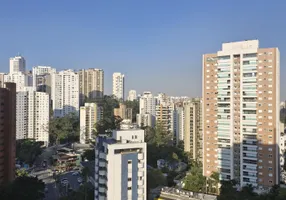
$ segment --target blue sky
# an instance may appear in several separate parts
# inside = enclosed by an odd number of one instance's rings
[[[221,43],[249,39],[260,39],[260,47],[279,47],[281,55],[281,88],[286,85],[284,64],[286,60],[286,1],[280,0],[266,1],[253,1],[243,0],[239,1],[221,0],[217,1],[207,0],[194,1],[190,0],[146,0],[142,1],[130,0],[99,1],[51,0],[47,1],[31,0],[20,1],[11,0],[1,1],[0,12],[0,71],[8,72],[8,59],[19,52],[26,58],[28,68],[37,65],[50,65],[59,69],[102,68],[105,72],[105,93],[111,93],[112,85],[112,73],[117,71],[126,74],[126,90],[135,89],[139,92],[147,91],[158,92],[164,92],[171,95],[201,96],[201,88],[202,54],[215,52],[221,48]],[[286,99],[286,91],[281,89],[281,99]]]

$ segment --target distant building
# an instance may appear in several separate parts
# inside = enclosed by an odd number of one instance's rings
[[[202,122],[202,103],[200,98],[196,98],[184,104],[184,110],[184,151],[189,152],[191,157],[191,159],[202,161],[203,147],[202,149],[203,143]]]
[[[176,128],[175,126],[176,130],[176,144],[178,145],[180,141],[183,141],[184,139],[184,132],[185,124],[184,117],[185,119],[184,114],[184,107],[180,106],[182,107],[176,107],[175,117],[176,119]]]
[[[139,113],[142,114],[150,114],[154,116],[156,115],[156,100],[154,96],[153,96],[151,92],[145,91],[141,97],[140,96],[139,105]]]
[[[93,101],[98,100],[98,99],[103,97],[104,93],[104,72],[102,69],[98,69],[93,68],[89,69],[83,69],[79,71],[79,84],[80,100],[80,104],[81,106],[84,105],[84,104],[87,99]]]
[[[53,73],[51,82],[52,84],[52,95],[51,95],[53,111],[54,113],[54,117],[62,117],[70,113],[74,113],[78,114],[79,110],[79,78],[77,73],[76,73],[72,70],[66,70],[55,73]]]
[[[0,88],[3,87],[4,87],[4,79],[5,73],[0,73]]]
[[[136,90],[131,90],[129,91],[128,100],[131,101],[137,100],[137,97]]]
[[[14,180],[15,176],[15,172],[16,144],[16,87],[16,83],[5,83],[3,87],[0,87],[0,131],[0,150],[1,148],[0,155],[0,185],[6,184]]]
[[[17,72],[15,72],[7,74],[4,75],[4,82],[11,82],[16,83],[16,90],[17,92],[22,91],[23,91],[25,87],[32,86],[28,84],[30,84],[29,78],[30,80],[31,76],[21,71]]]
[[[155,126],[155,116],[154,116],[151,114],[137,114],[136,117],[136,122],[139,127],[144,127],[148,126],[153,127]]]
[[[80,107],[80,143],[83,144],[89,143],[89,141],[93,139],[92,135],[95,130],[95,125],[102,117],[102,109],[95,103],[85,103],[85,105]]]
[[[17,112],[16,121],[16,139],[34,139],[37,141],[42,141],[47,147],[49,143],[49,133],[48,129],[49,125],[50,102],[50,98],[48,94],[43,92],[37,92],[33,90],[33,87],[28,87],[23,91],[17,92],[16,99],[16,114]]]
[[[100,136],[96,138],[95,163],[95,200],[103,199],[114,200],[125,200],[130,199],[143,200],[147,200],[147,170],[146,172],[147,162],[146,158],[147,154],[146,144],[144,141],[144,130],[138,129],[127,129],[123,130],[119,130],[113,131],[112,137],[106,137]]]
[[[121,103],[119,104],[119,108],[114,108],[114,116],[118,116],[122,118],[123,119],[130,119],[132,122],[132,108],[127,108],[125,104]]]
[[[120,99],[125,100],[124,96],[125,90],[125,75],[118,72],[117,72],[113,74],[113,94],[116,98],[120,100]]]
[[[51,97],[51,89],[52,85],[51,80],[52,74],[54,74],[56,73],[56,69],[49,66],[36,66],[35,68],[34,66],[32,71],[33,77],[33,85],[35,90],[39,92],[45,92],[49,94]]]
[[[10,74],[21,72],[24,73],[26,72],[26,62],[24,57],[20,56],[16,56],[11,58],[10,59]]]

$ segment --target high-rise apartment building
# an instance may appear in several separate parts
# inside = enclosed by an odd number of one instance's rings
[[[172,134],[172,138],[176,141],[176,132],[175,113],[175,109],[174,104],[166,105],[161,104],[156,106],[156,116],[155,114],[156,120],[156,124],[161,126],[164,130],[171,134]]]
[[[184,151],[189,152],[191,158],[195,160],[202,161],[203,142],[202,123],[202,103],[200,98],[195,98],[190,101],[185,103],[184,106]]]
[[[125,104],[121,103],[119,104],[119,108],[114,108],[114,116],[118,116],[122,118],[123,119],[128,119],[132,121],[132,108],[127,108]]]
[[[54,114],[55,117],[62,117],[70,113],[74,112],[78,114],[79,108],[79,78],[77,73],[76,73],[72,70],[66,70],[55,73],[54,74],[53,72],[51,81],[52,87],[52,94],[51,96]]]
[[[21,71],[17,72],[15,72],[7,74],[4,75],[4,82],[11,82],[16,83],[16,89],[17,93],[19,91],[23,91],[25,87],[30,86],[32,85],[29,85],[30,81],[29,80],[30,76],[28,74],[24,73]]]
[[[16,148],[15,150],[16,142],[16,83],[5,83],[3,87],[0,87],[0,185],[6,184],[14,180],[15,176],[15,166]]]
[[[154,127],[155,125],[155,116],[154,116],[151,114],[137,114],[136,117],[136,124],[140,127],[147,127],[145,126]]]
[[[131,101],[137,100],[137,95],[136,90],[130,90],[128,94],[128,100]]]
[[[4,81],[5,73],[0,73],[0,88],[3,87],[4,87]]]
[[[184,137],[185,122],[184,119],[185,119],[184,114],[184,107],[180,106],[181,107],[176,107],[175,117],[176,119],[176,144],[178,145],[181,140],[183,143]]]
[[[95,130],[95,125],[102,117],[102,109],[95,103],[85,103],[83,107],[82,105],[80,108],[80,143],[83,144],[89,143],[89,141],[93,139],[92,136],[92,135]]]
[[[220,172],[220,178],[225,180],[236,179],[242,185],[251,184],[255,186],[267,187],[275,184],[279,184],[279,136],[280,132],[279,127],[280,73],[280,57],[278,48],[259,48],[259,44],[258,40],[225,43],[221,45],[223,49],[214,54],[205,54],[203,57],[203,118],[204,148],[203,169],[204,175],[208,176],[214,171]]]
[[[39,92],[45,92],[51,95],[51,75],[55,73],[56,73],[56,69],[49,66],[35,66],[37,67],[33,67],[32,73],[33,77],[33,85],[35,90]]]
[[[120,99],[125,100],[124,98],[125,86],[125,75],[118,72],[117,72],[113,74],[113,94],[116,98],[120,100]]]
[[[16,121],[16,139],[34,139],[37,141],[43,141],[45,146],[48,146],[49,142],[49,133],[48,129],[49,125],[50,101],[50,98],[48,94],[43,92],[37,92],[33,90],[33,87],[28,87],[23,91],[17,92],[16,99],[16,114],[17,112]]]
[[[19,72],[25,73],[26,71],[26,62],[24,58],[25,57],[20,56],[16,56],[11,58],[10,59],[10,72],[11,74]]]
[[[80,105],[83,105],[86,100],[87,99],[92,100],[96,100],[103,97],[104,93],[104,71],[101,69],[83,69],[79,71],[79,80],[80,100]]]
[[[152,114],[154,117],[156,114],[156,100],[154,96],[153,96],[151,92],[144,92],[142,96],[140,97],[139,104],[139,113],[142,114]]]
[[[123,129],[114,131],[111,138],[100,136],[96,138],[95,161],[95,200],[103,199],[114,200],[125,200],[129,199],[136,200],[147,200],[147,195],[146,189],[147,183],[147,173],[146,169],[147,165],[147,153],[146,144],[144,141],[144,130],[138,129],[128,129],[122,130]]]

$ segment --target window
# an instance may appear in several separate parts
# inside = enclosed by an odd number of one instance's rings
[[[131,181],[133,179],[129,178],[128,177],[128,181]]]
[[[128,186],[128,190],[131,190],[133,188],[129,187]]]

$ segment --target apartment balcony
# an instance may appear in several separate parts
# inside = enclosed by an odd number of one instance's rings
[[[144,193],[144,189],[138,189],[138,195],[143,195]]]
[[[107,181],[105,179],[101,178],[99,178],[99,184],[106,184]]]
[[[142,169],[142,172],[139,168],[138,175],[139,176],[143,177],[144,175],[144,171]]]
[[[99,167],[106,167],[107,166],[106,163],[107,162],[101,161],[99,163]]]
[[[98,191],[101,193],[106,193],[107,192],[106,188],[102,187],[99,187]]]
[[[102,159],[106,160],[106,154],[101,152],[99,154],[99,158]]]
[[[138,156],[138,157],[139,160],[143,160],[144,158],[144,157],[143,153],[139,153]]]
[[[107,176],[107,174],[105,170],[100,170],[99,173],[99,175],[103,176]]]
[[[140,163],[138,163],[138,168],[144,168],[144,163],[142,162]]]
[[[138,180],[138,186],[143,186],[144,185],[144,181],[142,180]]]

